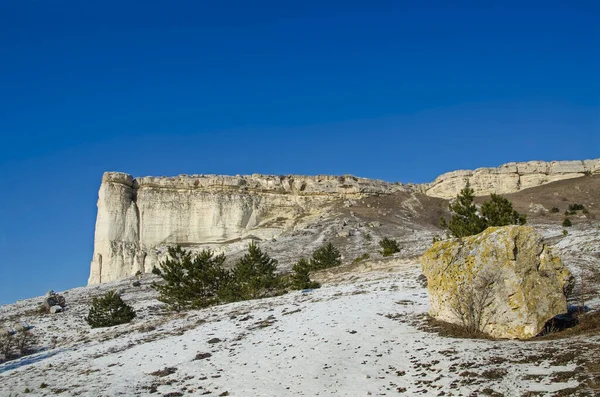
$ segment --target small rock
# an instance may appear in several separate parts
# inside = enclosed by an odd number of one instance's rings
[[[212,354],[210,353],[197,353],[194,359],[195,360],[200,360],[208,358],[212,356]]]
[[[132,287],[139,287],[141,284],[142,283],[138,280],[134,280],[131,284]]]
[[[209,342],[206,343],[213,344],[221,342],[221,339],[217,338],[213,338],[207,341]]]
[[[52,307],[57,306],[63,308],[66,306],[66,302],[65,297],[56,293],[52,290],[51,290],[46,293],[46,295],[42,304],[44,312],[50,313]]]
[[[59,313],[63,311],[63,308],[61,306],[57,305],[53,306],[51,306],[49,310],[49,313],[54,314]]]

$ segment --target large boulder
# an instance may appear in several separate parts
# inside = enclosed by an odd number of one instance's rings
[[[463,325],[473,331],[480,331],[498,338],[513,338],[526,339],[539,334],[547,321],[557,315],[567,312],[566,292],[572,285],[573,277],[563,265],[559,257],[554,255],[551,248],[542,243],[542,236],[530,227],[522,226],[490,227],[480,234],[463,238],[436,242],[422,257],[422,271],[427,276],[431,316],[442,321]]]

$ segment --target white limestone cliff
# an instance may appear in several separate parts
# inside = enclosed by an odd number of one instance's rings
[[[93,257],[88,285],[116,280],[136,274],[150,272],[154,266],[158,266],[168,246],[177,244],[185,246],[227,242],[251,236],[270,239],[277,236],[284,230],[293,228],[300,218],[320,213],[327,204],[342,198],[356,197],[368,194],[383,194],[406,189],[403,185],[349,176],[271,176],[259,175],[243,176],[181,175],[173,178],[159,177],[145,177],[134,179],[130,175],[116,172],[107,172],[103,176],[99,194]]]
[[[561,180],[582,177],[586,175],[600,174],[600,159],[593,160],[559,161],[545,162],[541,161],[519,162],[508,163],[496,168],[480,168],[473,171],[469,170],[461,170],[449,172],[441,175],[423,189],[428,196],[450,199],[455,197],[465,185],[468,180],[476,196],[487,195],[492,193],[505,194]]]

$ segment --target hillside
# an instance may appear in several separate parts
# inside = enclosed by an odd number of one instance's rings
[[[225,242],[205,245],[226,251],[230,265],[252,239],[279,262],[279,271],[286,271],[299,256],[307,256],[323,242],[332,241],[343,253],[343,265],[313,275],[324,286],[316,290],[292,292],[279,297],[235,303],[177,314],[166,311],[151,285],[159,279],[151,274],[142,275],[140,287],[133,286],[129,278],[64,291],[68,309],[62,313],[42,315],[35,311],[43,297],[32,298],[0,307],[0,324],[11,327],[26,322],[38,339],[36,353],[0,364],[0,395],[5,396],[182,396],[186,395],[241,396],[487,395],[498,396],[572,395],[593,396],[600,388],[597,361],[600,350],[600,333],[597,327],[584,331],[558,333],[528,341],[469,339],[427,320],[427,289],[417,280],[420,273],[419,256],[429,247],[434,236],[444,236],[438,225],[440,215],[447,214],[448,201],[407,188],[381,194],[334,198],[298,222],[294,228],[281,228],[276,237],[250,235]],[[570,302],[579,305],[582,279],[585,304],[593,314],[600,309],[600,174],[555,182],[506,195],[544,237],[546,243],[553,246],[579,281]],[[83,321],[93,297],[115,288],[138,313],[132,323],[93,330]],[[382,258],[378,241],[384,237],[396,238],[404,249],[390,258]],[[563,229],[564,212],[570,204],[582,204],[587,210],[570,217],[574,225]],[[543,208],[559,207],[560,213],[545,212]],[[286,221],[274,219],[271,227]],[[368,259],[354,260],[367,253]],[[477,197],[479,204],[487,197]]]
[[[53,316],[29,315],[40,299],[33,299],[2,307],[2,315],[30,322],[39,334],[46,349],[36,354],[0,365],[0,391],[5,395],[31,390],[27,395],[104,396],[126,395],[157,396],[207,395],[212,396],[303,396],[422,395],[534,395],[551,392],[561,395],[592,395],[596,383],[593,364],[600,350],[600,336],[583,336],[562,340],[528,342],[460,339],[439,335],[427,322],[424,316],[428,307],[426,290],[416,281],[420,270],[414,261],[393,258],[365,265],[348,267],[320,276],[326,284],[319,290],[292,293],[279,297],[231,304],[179,314],[164,313],[150,286],[154,276],[144,276],[141,287],[131,287],[127,281],[80,288],[65,292],[70,310]],[[82,321],[91,295],[96,295],[116,287],[138,312],[138,318],[129,324],[103,329],[91,329]]]

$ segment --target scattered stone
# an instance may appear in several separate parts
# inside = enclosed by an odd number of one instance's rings
[[[197,353],[194,359],[195,360],[202,360],[210,357],[213,355],[210,353]]]
[[[50,307],[49,312],[49,313],[54,314],[59,313],[63,311],[63,308],[60,306],[58,305],[57,305]]]
[[[164,369],[155,371],[149,374],[155,376],[160,377],[164,377],[172,374],[176,372],[177,370],[177,368],[173,367],[165,367]]]
[[[215,344],[221,342],[222,340],[218,338],[213,338],[209,340],[208,341],[207,343],[211,344]]]

